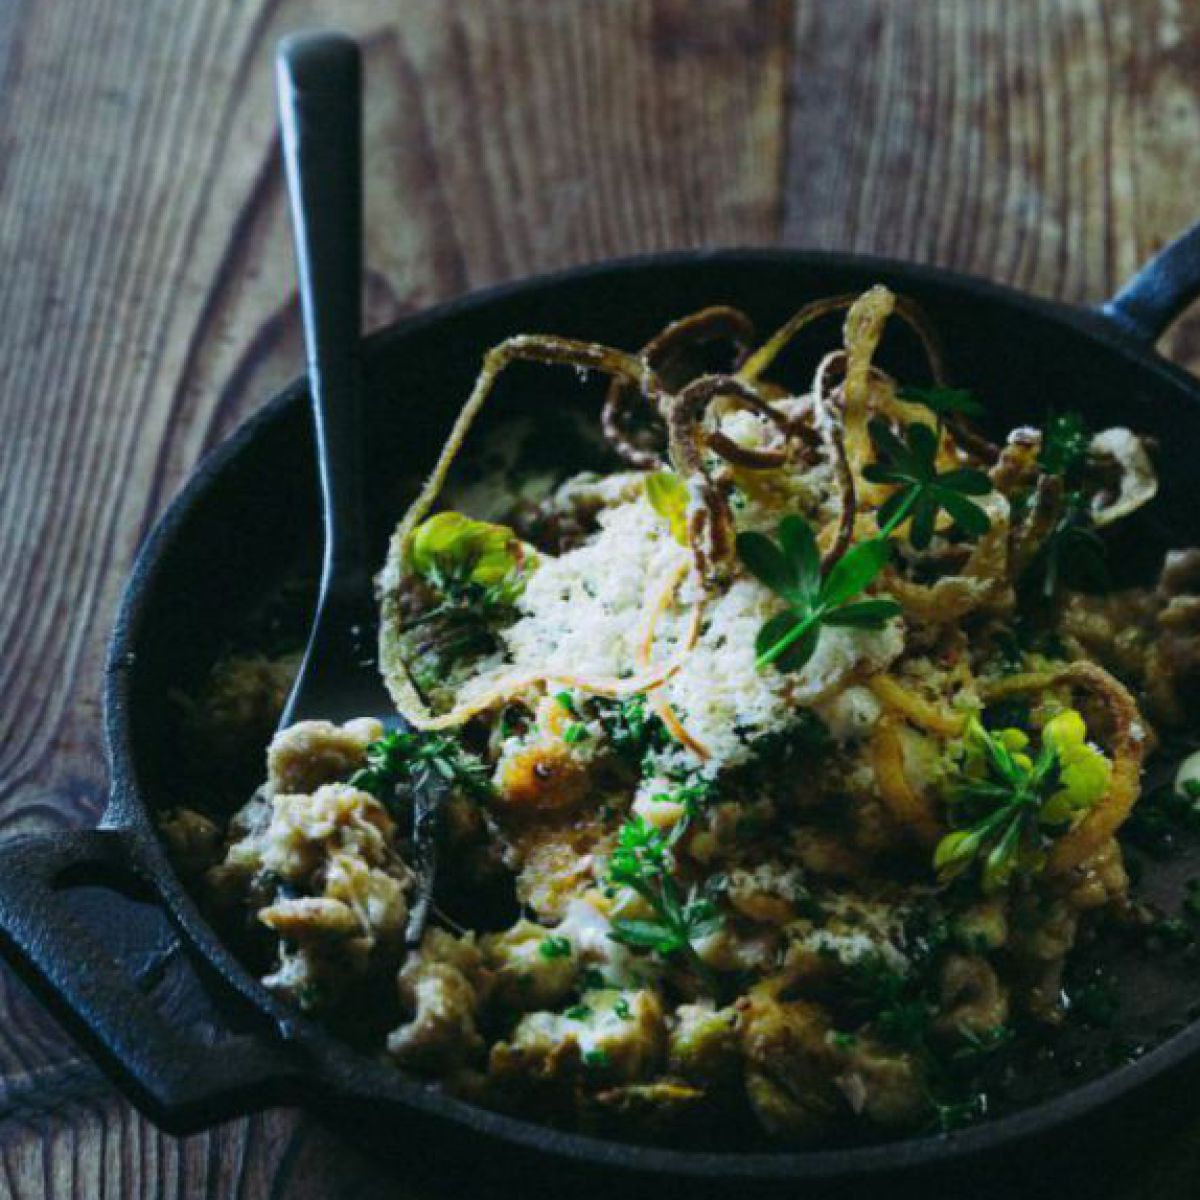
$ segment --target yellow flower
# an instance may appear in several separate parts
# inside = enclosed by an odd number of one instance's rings
[[[1028,747],[1030,739],[1025,732],[1017,728],[1010,727],[997,731],[993,736],[1011,751],[1021,751]]]
[[[1053,819],[1058,812],[1075,811],[1090,807],[1107,793],[1111,780],[1112,764],[1102,753],[1087,741],[1087,729],[1082,717],[1075,709],[1067,709],[1050,719],[1042,729],[1043,744],[1051,746],[1060,764],[1061,787],[1050,799],[1046,815]]]
[[[964,735],[965,752],[962,767],[963,772],[971,778],[983,778],[987,773],[988,760],[986,746],[988,740],[1000,744],[1009,752],[1016,763],[1026,770],[1032,769],[1032,762],[1029,756],[1023,752],[1029,744],[1029,737],[1021,730],[1013,727],[987,732],[976,716],[968,720]]]

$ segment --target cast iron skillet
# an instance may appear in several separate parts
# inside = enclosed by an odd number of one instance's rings
[[[113,792],[99,828],[23,838],[0,847],[0,932],[8,958],[41,992],[140,1105],[172,1129],[190,1129],[275,1103],[299,1103],[346,1115],[377,1144],[442,1171],[528,1169],[523,1179],[630,1181],[761,1190],[965,1167],[1023,1158],[1013,1151],[1049,1141],[1093,1146],[1094,1138],[1059,1136],[1067,1123],[1098,1131],[1099,1113],[1175,1080],[1200,1054],[1200,1023],[1191,1024],[1141,1059],[1037,1107],[952,1135],[806,1153],[700,1153],[632,1146],[557,1131],[472,1107],[346,1047],[271,997],[218,940],[177,878],[154,831],[153,813],[182,799],[173,789],[171,690],[194,683],[249,606],[307,545],[315,556],[320,537],[305,380],[285,389],[205,460],[146,541],[122,599],[105,672],[105,719]],[[1177,544],[1200,543],[1200,489],[1193,488],[1194,447],[1200,447],[1200,383],[1158,356],[1153,342],[1200,289],[1199,225],[1164,251],[1100,311],[1075,310],[949,272],[839,254],[770,250],[671,253],[589,266],[476,294],[380,330],[365,345],[372,482],[426,468],[487,347],[514,331],[546,331],[635,348],[668,320],[708,303],[736,303],[767,332],[808,298],[862,289],[879,280],[925,305],[947,341],[952,378],[970,384],[997,413],[997,428],[1042,416],[1050,405],[1079,407],[1097,424],[1120,422],[1158,438],[1163,485],[1157,518]],[[139,930],[117,893],[132,891],[167,916],[173,931],[154,963],[181,958],[191,964],[187,986],[207,998],[202,1021],[188,1023],[164,1007],[114,950]],[[578,386],[570,374],[532,367],[521,383],[548,393]],[[380,534],[399,513],[394,496],[375,498]],[[86,884],[100,907],[86,921],[73,897]]]

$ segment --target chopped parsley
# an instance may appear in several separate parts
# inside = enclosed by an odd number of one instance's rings
[[[669,749],[674,743],[661,719],[649,709],[647,697],[639,693],[625,699],[614,701],[596,698],[593,703],[597,719],[610,745],[618,756],[633,765],[640,765],[648,753]]]
[[[350,785],[368,792],[386,803],[394,799],[398,788],[422,789],[438,778],[478,798],[490,798],[492,788],[487,767],[483,761],[464,750],[449,736],[412,731],[394,731],[369,744],[366,751],[367,765],[353,774],[348,781]]]
[[[570,957],[572,953],[572,944],[568,938],[556,935],[545,937],[539,944],[539,953],[543,959],[552,960]]]
[[[589,738],[590,734],[586,725],[581,722],[573,722],[566,727],[563,732],[563,740],[569,745],[577,745]]]

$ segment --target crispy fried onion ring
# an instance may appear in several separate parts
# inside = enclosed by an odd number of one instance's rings
[[[664,392],[655,372],[640,358],[601,345],[551,336],[520,335],[506,340],[486,353],[482,368],[471,394],[455,422],[431,475],[394,532],[379,583],[381,612],[380,666],[389,690],[400,714],[418,729],[431,730],[455,727],[526,689],[549,681],[613,698],[652,691],[679,669],[682,657],[645,675],[626,679],[593,679],[547,673],[514,673],[500,678],[480,695],[446,713],[435,715],[428,707],[412,680],[403,655],[399,593],[413,533],[434,503],[472,425],[504,368],[516,361],[542,362],[604,372],[638,388],[655,409],[662,409]]]
[[[703,580],[712,582],[730,568],[734,554],[734,521],[727,493],[722,485],[714,479],[705,463],[701,444],[705,411],[717,399],[748,409],[774,424],[785,437],[812,435],[812,431],[793,422],[764,398],[753,384],[730,375],[707,375],[694,380],[668,402],[666,413],[671,464],[687,486],[691,497],[688,515],[689,539],[698,573]],[[763,457],[763,453],[740,447],[747,456],[739,465],[778,466],[781,460],[774,455]],[[726,437],[723,442],[734,444]]]
[[[1064,486],[1061,476],[1040,475],[1036,484],[1024,518],[1012,531],[1010,541],[1009,568],[1010,578],[1020,580],[1055,529],[1064,509]]]
[[[942,737],[952,737],[960,735],[965,727],[966,717],[962,714],[941,707],[900,683],[892,674],[879,674],[868,680],[866,686],[886,708],[903,717],[915,726]]]
[[[1063,874],[1082,866],[1105,846],[1128,817],[1139,796],[1141,771],[1147,748],[1147,735],[1133,697],[1118,680],[1098,665],[1090,662],[1075,662],[1055,669],[1012,675],[983,687],[984,702],[992,703],[1017,695],[1063,686],[1077,688],[1093,693],[1104,703],[1113,725],[1109,749],[1112,761],[1112,775],[1108,792],[1053,846],[1046,869],[1052,875]]]
[[[882,716],[875,725],[870,746],[871,763],[881,798],[889,812],[901,828],[910,831],[922,844],[935,845],[944,832],[929,798],[912,786],[906,774],[901,722],[897,715],[889,713]]]
[[[905,577],[892,565],[884,569],[881,588],[892,595],[912,618],[933,624],[943,624],[959,620],[970,613],[985,609],[1002,613],[1016,604],[1009,569],[1009,509],[1007,501],[998,494],[994,493],[984,501],[991,520],[991,527],[973,546],[960,572],[940,578],[931,584],[921,584]]]
[[[668,325],[640,350],[638,357],[656,372],[665,371],[672,361],[683,349],[727,339],[736,348],[735,366],[739,364],[752,345],[755,337],[755,328],[750,318],[741,310],[728,306],[715,306],[701,310]],[[662,453],[634,444],[627,429],[630,405],[645,394],[622,377],[615,377],[609,387],[601,414],[601,423],[606,440],[625,461],[636,467],[652,470],[662,465]]]
[[[1121,427],[1114,427],[1099,432],[1092,438],[1088,454],[1094,459],[1111,461],[1119,470],[1119,479],[1115,497],[1100,493],[1091,502],[1092,519],[1099,529],[1126,517],[1152,500],[1157,493],[1158,483],[1157,476],[1143,441],[1129,430]]]

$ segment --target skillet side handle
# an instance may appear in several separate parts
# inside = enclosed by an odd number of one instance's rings
[[[1099,310],[1126,333],[1145,345],[1153,345],[1169,326],[1200,293],[1200,223],[1196,223],[1171,242],[1148,262]]]
[[[0,943],[8,959],[37,989],[70,1030],[132,1094],[135,1101],[162,1125],[181,1132],[257,1110],[287,1097],[296,1069],[283,1047],[242,1033],[203,1041],[198,1031],[176,1027],[167,1021],[120,963],[70,910],[60,882],[70,873],[87,882],[122,877],[154,886],[140,868],[137,838],[121,831],[95,829],[19,838],[0,845]]]

